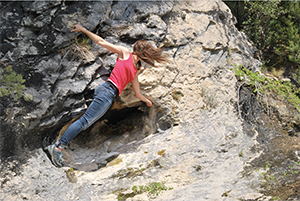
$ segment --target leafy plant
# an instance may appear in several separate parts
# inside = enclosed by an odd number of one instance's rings
[[[283,177],[295,178],[295,174],[299,174],[299,167],[298,167],[300,163],[298,162],[296,162],[297,167],[295,164],[291,165],[290,164],[287,168],[286,166],[287,171],[283,171],[282,174],[276,173],[275,172],[276,176],[272,173],[271,172],[271,166],[269,162],[266,162],[265,168],[266,169],[262,171],[259,169],[256,171],[261,173],[259,175],[263,180],[265,182],[261,183],[269,190],[273,188],[273,190],[277,188],[276,187],[281,186],[279,180]],[[275,197],[273,198],[278,198],[279,196]],[[274,169],[275,171],[277,170],[275,169]]]
[[[293,165],[289,165],[291,166],[288,166],[289,170],[288,172],[284,171],[281,173],[285,176],[289,174],[293,174],[291,175],[295,174],[299,174],[299,171],[294,169],[296,169]],[[299,165],[299,162],[296,162],[297,165]]]
[[[167,182],[154,182],[144,186],[145,185],[133,186],[132,189],[135,194],[141,194],[145,192],[148,192],[149,194],[159,196],[157,195],[163,191],[171,190],[174,188],[169,188],[165,186],[165,183]]]
[[[248,69],[242,66],[243,65],[238,66],[235,63],[235,73],[239,78],[240,76],[241,80],[250,85],[254,88],[254,93],[267,94],[268,92],[272,92],[283,97],[288,101],[300,112],[300,100],[298,96],[300,89],[293,85],[291,82],[287,81],[282,81],[278,79],[275,79],[269,78],[263,75]]]
[[[128,194],[119,193],[118,200],[125,200],[130,197],[134,197],[136,195],[146,193],[151,197],[155,197],[157,196],[164,191],[170,190],[174,189],[172,187],[168,187],[164,184],[167,183],[164,181],[162,182],[154,182],[147,185],[136,185],[132,187],[132,193]]]
[[[270,182],[272,180],[277,181],[274,176],[274,175],[270,173],[270,166],[269,162],[266,162],[266,171],[261,173],[260,176],[264,177],[263,178],[266,182]]]
[[[24,82],[26,81],[22,76],[21,74],[17,74],[12,68],[12,66],[7,66],[6,68],[2,69],[0,69],[0,96],[10,96],[14,97],[14,100],[17,100],[23,96],[23,93],[22,93],[25,88]]]

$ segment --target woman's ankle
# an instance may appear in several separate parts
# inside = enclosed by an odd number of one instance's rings
[[[55,146],[55,148],[56,150],[61,152],[62,150],[62,148],[58,147]]]
[[[64,147],[61,143],[62,142],[58,141],[55,143],[55,147],[57,151],[61,151],[65,148]]]

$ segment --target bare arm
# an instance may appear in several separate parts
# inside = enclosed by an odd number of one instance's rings
[[[96,43],[107,49],[112,52],[118,54],[118,58],[122,59],[126,59],[129,57],[130,51],[126,47],[115,45],[111,43],[108,42],[96,34],[93,33],[86,29],[80,25],[75,25],[71,27],[74,28],[71,32],[82,32],[86,34],[88,36]]]
[[[147,98],[143,95],[142,95],[140,91],[140,87],[138,79],[138,75],[137,74],[132,82],[132,84],[136,97],[143,101],[147,104],[147,106],[151,107],[152,106],[152,102]]]

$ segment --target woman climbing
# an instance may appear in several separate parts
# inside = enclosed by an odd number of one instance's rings
[[[62,151],[65,146],[83,130],[85,130],[103,116],[109,109],[125,87],[130,81],[132,85],[136,97],[145,102],[147,106],[152,107],[152,102],[142,94],[141,95],[137,72],[141,65],[141,61],[145,62],[152,66],[155,66],[155,61],[159,63],[168,61],[167,55],[162,53],[162,49],[156,48],[146,41],[142,40],[138,40],[134,45],[132,54],[126,47],[111,44],[99,36],[89,31],[80,25],[75,25],[71,27],[74,28],[71,32],[81,32],[87,35],[96,43],[118,55],[115,66],[110,76],[105,83],[96,88],[94,94],[94,99],[82,117],[70,125],[69,127],[60,139],[58,139],[56,143],[48,146],[47,148],[51,156],[51,160],[56,167],[63,167]]]

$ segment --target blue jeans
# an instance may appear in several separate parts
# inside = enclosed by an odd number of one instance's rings
[[[108,81],[103,84],[99,86],[95,89],[94,96],[94,98],[92,102],[82,117],[70,125],[69,127],[63,135],[59,140],[56,145],[59,147],[63,147],[67,145],[70,141],[78,135],[81,131],[86,129],[98,120],[108,111],[114,102],[118,95],[118,90]]]

